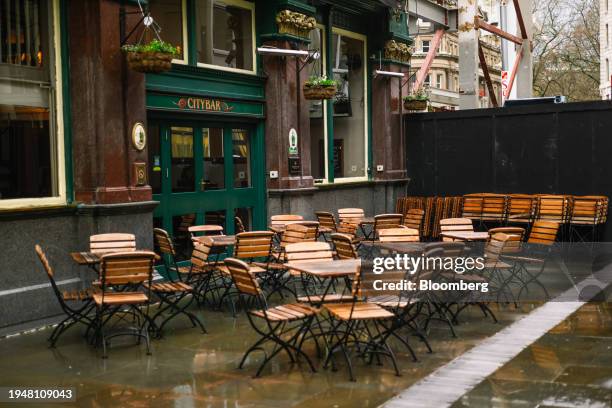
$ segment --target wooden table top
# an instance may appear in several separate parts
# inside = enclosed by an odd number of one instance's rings
[[[223,231],[223,227],[219,225],[212,225],[208,224],[210,225],[204,225],[192,226],[188,228],[189,232],[221,232]]]
[[[362,241],[361,245],[369,246],[373,246],[388,250],[397,253],[419,253],[423,251],[427,243],[419,242],[398,242]]]
[[[487,241],[489,236],[488,232],[459,231],[449,231],[447,232],[443,232],[440,234],[444,237],[464,241]]]
[[[228,246],[235,245],[236,241],[236,235],[208,235],[210,236],[195,237],[193,241],[198,241],[202,239],[207,239],[211,240],[213,246],[217,247],[224,246]]]
[[[286,264],[287,268],[299,272],[325,278],[340,277],[355,275],[357,268],[361,263],[361,259],[346,259],[344,260],[339,260],[315,262],[289,262]]]
[[[80,265],[94,265],[99,264],[101,260],[100,256],[94,253],[85,251],[83,252],[72,252],[70,255],[75,262]]]

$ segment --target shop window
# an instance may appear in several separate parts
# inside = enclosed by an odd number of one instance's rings
[[[195,187],[195,172],[193,146],[193,128],[189,127],[171,127],[171,170],[172,192],[193,192]]]
[[[334,57],[333,65],[334,78],[338,84],[338,91],[333,101],[334,139],[334,174],[336,178],[362,178],[367,176],[367,121],[366,78],[367,66],[365,37],[339,29],[334,29],[332,48]]]
[[[215,67],[225,69],[254,72],[255,51],[254,42],[254,4],[243,0],[198,0],[196,4],[196,25],[197,57],[198,65]]]
[[[184,23],[185,7],[185,0],[149,0],[149,10],[154,20],[162,29],[161,35],[163,40],[179,48],[180,54],[174,62],[181,62],[186,63],[186,31]]]
[[[225,188],[225,167],[223,141],[223,128],[202,128],[204,164],[204,175],[203,186],[205,190],[217,190]]]
[[[233,149],[232,153],[233,157],[234,171],[233,179],[234,179],[234,188],[246,188],[251,186],[250,161],[251,160],[248,131],[244,129],[232,129],[232,141]]]
[[[327,178],[326,166],[327,146],[327,137],[326,126],[327,120],[326,116],[327,102],[323,100],[312,100],[308,102],[309,106],[310,124],[311,150],[311,168],[313,179],[321,181]],[[309,49],[313,52],[319,52],[320,58],[311,60],[308,68],[311,76],[317,77],[326,75],[325,66],[325,58],[326,52],[324,46],[324,35],[325,31],[322,27],[318,27],[310,32],[310,45]]]
[[[57,202],[64,200],[63,170],[60,164],[63,153],[62,146],[58,141],[57,112],[53,109],[57,102],[52,99],[60,96],[53,93],[52,88],[62,89],[54,74],[57,56],[52,46],[53,32],[51,7],[54,3],[50,1],[40,0],[25,1],[19,0],[5,0],[0,3],[0,75],[2,82],[0,89],[0,200],[23,199],[35,199],[42,204],[52,201]],[[21,202],[2,201],[2,206],[16,205]]]
[[[148,148],[149,184],[151,186],[153,194],[161,194],[162,190],[162,174],[161,151],[161,142],[160,127],[156,123],[148,126]]]

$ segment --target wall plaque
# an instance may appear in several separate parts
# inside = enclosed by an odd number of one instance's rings
[[[136,186],[143,186],[147,184],[147,174],[146,163],[142,162],[134,162],[133,165],[134,172],[135,178],[135,182]]]
[[[300,176],[301,174],[301,161],[299,156],[297,157],[293,156],[295,157],[289,157],[288,160],[289,175],[292,176]]]

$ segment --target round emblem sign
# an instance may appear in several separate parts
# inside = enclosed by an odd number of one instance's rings
[[[133,125],[132,134],[132,141],[133,145],[137,150],[142,151],[146,146],[146,131],[143,124],[139,122]]]

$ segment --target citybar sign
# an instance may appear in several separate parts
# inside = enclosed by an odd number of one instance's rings
[[[192,97],[182,97],[174,104],[180,108],[180,109],[196,111],[217,112],[233,112],[234,107],[230,106],[227,102],[221,100],[215,99]]]

